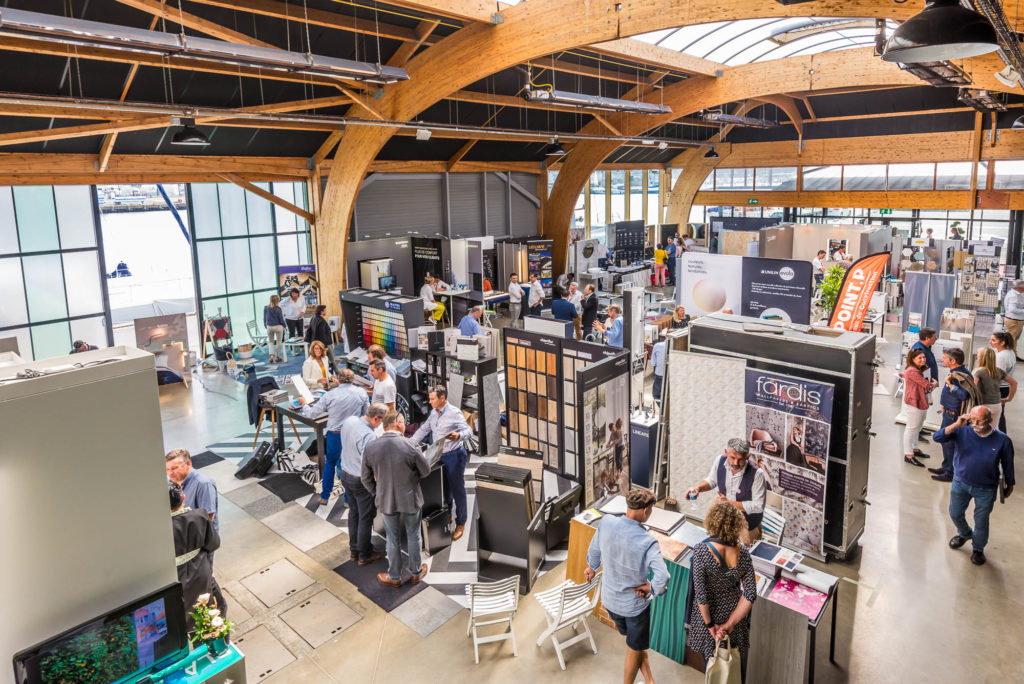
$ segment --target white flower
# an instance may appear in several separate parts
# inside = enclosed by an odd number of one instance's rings
[[[214,617],[211,621],[211,626],[215,628],[219,628],[223,626],[224,622],[222,617]]]
[[[214,608],[209,610],[208,613],[211,618],[214,618],[220,615],[220,613],[219,609]]]
[[[200,595],[197,599],[197,605],[207,605],[210,599],[211,595],[210,593],[206,593]]]

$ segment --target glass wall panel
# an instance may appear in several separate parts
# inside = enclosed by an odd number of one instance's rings
[[[27,326],[22,328],[10,329],[0,331],[0,339],[13,338],[17,340],[19,355],[28,360],[32,358],[32,342],[30,329]]]
[[[755,189],[761,191],[787,190],[792,191],[796,191],[797,167],[764,167],[756,169],[755,182]]]
[[[274,205],[274,211],[276,227],[278,232],[293,232],[298,230],[298,217],[293,213],[282,207]],[[272,190],[274,194],[290,203],[298,205],[296,201],[295,185],[289,182],[276,182],[272,184]]]
[[[625,220],[625,171],[619,171],[611,171],[611,186],[610,190],[611,194],[611,215],[608,222],[612,223]]]
[[[550,197],[550,193],[557,179],[558,171],[548,171],[548,194]]]
[[[25,253],[44,251],[55,251],[60,249],[54,203],[53,188],[49,186],[14,186],[13,191],[16,217],[20,239],[20,252]]]
[[[28,315],[24,291],[24,285],[20,258],[16,257],[0,259],[0,291],[3,295],[0,299],[0,329],[28,323]],[[0,338],[8,336],[6,332],[0,331]]]
[[[643,193],[645,184],[645,179],[646,173],[642,170],[629,170],[629,220],[645,220],[644,215]]]
[[[102,284],[98,276],[99,271],[98,252],[90,250],[78,252],[68,252],[63,254],[64,278],[69,316],[81,316],[104,311]]]
[[[0,255],[7,254],[15,254],[20,252],[15,215],[13,197],[10,187],[0,187]]]
[[[250,247],[253,289],[275,288],[278,283],[277,267],[273,237],[263,237],[250,240]]]
[[[252,279],[251,258],[248,240],[225,240],[223,244],[225,277],[227,293],[253,290]]]
[[[274,232],[272,210],[275,205],[251,192],[245,192],[245,198],[249,235],[269,234]],[[270,192],[270,183],[253,183],[258,187]]]
[[[255,308],[252,292],[228,297],[228,309],[232,324],[232,338],[236,344],[245,344],[252,341],[246,326],[247,322],[255,319]],[[261,331],[263,327],[261,321],[259,321]]]
[[[590,219],[591,226],[598,226],[607,224],[605,197],[606,189],[605,185],[606,177],[606,172],[602,171],[596,171],[592,173],[590,181],[591,192],[590,213],[591,221]]]
[[[993,189],[1024,189],[1024,160],[1000,160],[995,162],[994,182]]]
[[[54,186],[54,193],[60,240],[60,248],[64,250],[96,247],[95,222],[94,220],[92,191],[90,186]]]
[[[648,181],[648,196],[647,205],[648,209],[647,218],[648,223],[657,224],[662,223],[663,218],[660,214],[660,171],[653,169],[647,171]]]
[[[688,221],[692,223],[706,223],[705,208],[703,205],[691,205],[690,215]]]
[[[48,254],[23,257],[22,262],[29,316],[31,321],[47,321],[67,318],[68,315],[60,254]]]
[[[886,190],[886,164],[867,165],[850,165],[844,166],[842,188],[847,191],[878,190]]]
[[[202,298],[226,294],[225,275],[225,266],[221,241],[213,241],[211,242],[198,242],[196,245],[199,274],[199,285]]]
[[[828,190],[837,190],[841,189],[842,181],[842,166],[822,166],[820,167],[803,167],[803,190],[807,191]]]
[[[754,168],[737,168],[735,169],[718,169],[715,173],[715,188],[717,191],[728,190],[753,190],[754,184]]]
[[[194,234],[197,239],[220,237],[221,233],[220,226],[220,214],[217,184],[198,183],[190,185],[191,199],[190,207],[192,211],[194,223]]]
[[[290,234],[288,235],[280,235],[277,237],[278,259],[281,265],[300,265],[298,242],[295,235]]]
[[[250,194],[240,187],[230,183],[218,184],[219,205],[222,237],[226,237],[247,235],[246,207],[246,195]]]
[[[702,183],[700,187],[700,191],[711,191],[715,189],[715,172],[713,171],[707,174]]]
[[[101,341],[106,339],[106,322],[104,316],[89,317],[91,318],[69,320],[71,340],[82,340],[95,346],[103,346]]]
[[[33,355],[35,359],[40,359],[65,355],[70,352],[72,340],[67,320],[53,323],[41,325],[35,325],[31,327],[31,334]],[[101,345],[94,342],[89,342],[97,346],[104,346],[105,342]]]
[[[971,174],[975,164],[971,162],[941,162],[936,165],[936,190],[968,190],[971,186]],[[979,186],[984,187],[985,178],[981,175]]]
[[[936,168],[934,163],[923,163],[921,164],[889,164],[888,169],[888,190],[932,190]]]

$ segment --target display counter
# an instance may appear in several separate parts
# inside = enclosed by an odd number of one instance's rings
[[[747,681],[774,684],[804,681],[813,683],[818,626],[829,623],[829,662],[834,664],[836,612],[839,578],[799,564],[794,574],[799,580],[802,574],[813,575],[822,592],[813,592],[783,575],[759,581],[759,598],[752,606]],[[686,598],[690,577],[691,544],[696,544],[704,537],[703,529],[687,521],[667,535],[684,550],[679,554],[676,545],[662,543],[662,549],[670,577],[665,593],[654,600],[651,607],[650,643],[653,650],[677,662],[703,670],[703,659],[686,646]],[[579,583],[585,582],[586,556],[599,520],[587,523],[578,516],[570,522],[569,545],[565,577]],[[594,613],[602,623],[615,628],[600,600]],[[666,548],[676,557],[672,559],[664,555]],[[603,500],[594,507],[599,509],[608,500]]]

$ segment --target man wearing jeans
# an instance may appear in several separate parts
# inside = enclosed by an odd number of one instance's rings
[[[971,373],[964,365],[964,352],[958,348],[950,348],[943,352],[942,363],[950,371],[940,396],[942,415],[940,429],[944,429],[956,421],[963,412],[964,404],[971,396],[964,386],[974,381]],[[955,445],[951,442],[946,440],[942,445],[943,461],[939,467],[927,469],[934,475],[931,479],[942,482],[949,482],[953,481]]]
[[[363,484],[362,479],[364,451],[368,443],[375,439],[375,431],[381,424],[389,409],[383,403],[372,403],[363,417],[348,417],[341,425],[342,452],[341,457],[341,479],[347,496],[350,555],[360,566],[367,565],[385,556],[382,552],[373,552],[371,542],[372,526],[376,511],[373,496]]]
[[[327,418],[325,441],[325,454],[323,455],[321,489],[319,505],[326,505],[333,491],[335,473],[340,465],[342,446],[340,427],[348,417],[364,415],[369,406],[369,399],[363,390],[351,384],[355,376],[351,369],[344,369],[338,374],[339,386],[325,394],[312,404],[303,407],[301,414],[306,417],[316,418],[326,414]]]
[[[1004,483],[1004,496],[1009,497],[1014,487],[1013,445],[1007,435],[990,427],[991,411],[982,405],[971,410],[970,416],[962,415],[953,423],[934,433],[935,442],[955,444],[954,473],[950,492],[949,514],[958,532],[948,541],[951,548],[958,549],[971,539],[973,550],[970,561],[976,565],[985,564],[984,548],[988,540],[989,520],[1000,484],[1000,470]],[[970,500],[974,498],[974,530],[968,525],[965,515]]]
[[[448,403],[446,387],[438,386],[430,390],[428,397],[432,409],[429,416],[411,438],[414,444],[420,444],[429,432],[433,443],[444,443],[441,459],[446,485],[445,491],[446,503],[450,510],[455,509],[455,529],[453,533],[453,542],[462,537],[468,516],[465,483],[465,470],[469,460],[469,455],[464,445],[465,441],[472,433],[460,409]]]
[[[627,511],[624,517],[605,515],[600,521],[587,553],[586,580],[590,581],[598,569],[603,567],[601,600],[620,633],[626,637],[627,652],[624,673],[624,683],[633,684],[639,671],[647,683],[654,682],[647,655],[650,644],[650,604],[653,596],[664,594],[670,577],[658,543],[643,526],[651,515],[655,498],[648,491],[637,489],[627,495]]]
[[[394,587],[402,586],[402,559],[401,536],[404,528],[406,539],[406,550],[411,581],[416,584],[427,574],[427,565],[421,562],[420,522],[423,499],[420,481],[430,472],[430,466],[423,454],[404,436],[405,424],[402,414],[392,410],[384,417],[383,424],[385,432],[379,439],[370,442],[364,450],[361,480],[367,490],[374,496],[377,508],[382,514],[387,537],[386,542],[388,572],[376,575],[380,583]]]

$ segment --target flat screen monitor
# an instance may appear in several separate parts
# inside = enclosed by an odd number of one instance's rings
[[[546,503],[547,511],[547,521],[550,522],[565,517],[571,517],[575,512],[576,508],[580,505],[582,496],[582,488],[575,484],[570,490],[559,495],[551,499]]]
[[[16,684],[40,684],[54,682],[88,682],[92,684],[106,684],[135,681],[144,674],[158,671],[185,657],[189,652],[181,584],[176,583],[93,619],[15,655],[13,661]]]
[[[387,275],[383,276],[380,276],[378,285],[380,290],[390,290],[396,287],[396,276],[392,275]]]

